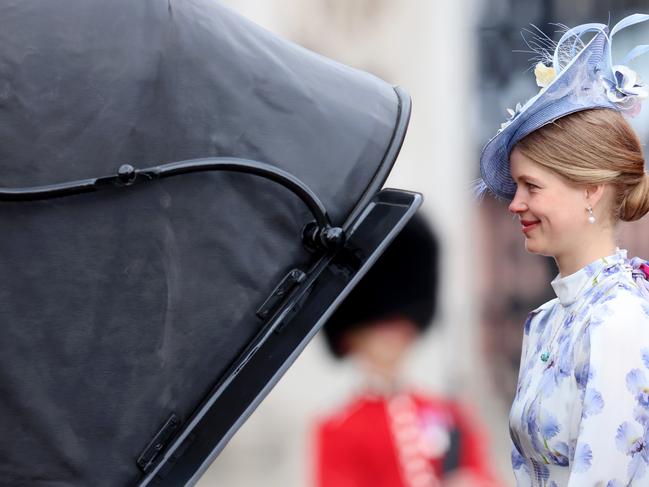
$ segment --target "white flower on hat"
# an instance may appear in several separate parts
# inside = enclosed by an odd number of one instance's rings
[[[543,62],[538,62],[535,67],[534,72],[536,79],[537,86],[544,88],[548,86],[556,77],[556,72],[554,68],[550,66],[546,66]]]
[[[613,79],[603,78],[607,98],[610,102],[614,103],[624,110],[630,112],[631,115],[635,115],[640,111],[641,101],[649,96],[649,92],[637,73],[628,67],[623,65],[616,65],[612,67]]]
[[[507,108],[507,111],[510,116],[510,121],[514,119],[522,110],[522,106],[521,103],[517,103],[515,109]]]
[[[514,109],[510,108],[506,108],[509,115],[509,119],[501,124],[499,132],[503,130],[509,125],[510,125],[515,118],[522,112],[522,107],[521,103],[517,103],[516,107]]]

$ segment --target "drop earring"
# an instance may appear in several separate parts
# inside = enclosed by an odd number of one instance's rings
[[[589,213],[588,220],[588,221],[590,224],[594,224],[596,223],[596,219],[593,213],[593,210],[591,206],[590,205],[587,209]]]

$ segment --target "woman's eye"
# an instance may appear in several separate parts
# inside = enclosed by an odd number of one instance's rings
[[[528,182],[527,184],[530,189],[540,189],[538,188],[540,187],[535,184]]]

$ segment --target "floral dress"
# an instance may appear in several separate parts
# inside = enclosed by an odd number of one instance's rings
[[[627,260],[626,251],[618,249],[615,254],[592,263],[570,276],[557,278],[551,283],[557,297],[530,313],[524,328],[523,350],[516,395],[510,414],[510,430],[513,443],[512,462],[518,486],[577,487],[649,486],[649,284],[649,266],[639,259]]]

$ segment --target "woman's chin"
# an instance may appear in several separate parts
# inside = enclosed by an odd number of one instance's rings
[[[532,238],[526,238],[525,241],[525,248],[527,252],[535,254],[544,254],[543,250],[544,250],[543,246],[538,244],[540,243],[539,242]]]

